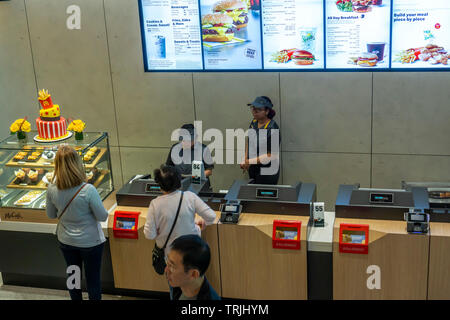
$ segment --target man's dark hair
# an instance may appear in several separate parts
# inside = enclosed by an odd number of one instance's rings
[[[163,165],[159,169],[155,169],[154,172],[155,182],[157,182],[163,191],[168,192],[173,192],[181,187],[181,177],[179,173],[174,166]]]
[[[211,256],[210,251],[208,244],[197,235],[185,235],[179,237],[173,241],[171,245],[171,249],[176,251],[180,253],[183,257],[183,263],[185,272],[187,272],[191,269],[195,269],[199,270],[200,276],[204,275],[209,265]]]

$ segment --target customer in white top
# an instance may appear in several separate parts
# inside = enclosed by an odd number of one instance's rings
[[[160,186],[164,194],[151,201],[144,230],[144,233],[147,239],[155,239],[159,248],[162,248],[169,234],[175,219],[182,192],[178,190],[181,186],[181,176],[173,166],[162,165],[160,169],[154,170],[155,180]],[[201,230],[204,230],[206,226],[214,223],[216,216],[214,211],[194,193],[187,191],[184,194],[178,218],[165,250],[165,256],[169,252],[172,241],[183,235],[193,234],[200,236]],[[201,217],[195,219],[195,212]]]

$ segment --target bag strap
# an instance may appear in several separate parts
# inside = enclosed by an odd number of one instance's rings
[[[74,195],[70,201],[69,201],[64,209],[58,218],[60,220],[64,213],[65,213],[67,208],[68,208],[71,203],[79,193],[87,184],[88,183],[86,183],[82,185],[79,189]]]
[[[183,198],[184,193],[182,191],[179,204],[176,215],[175,219],[169,234],[164,245],[162,249],[164,250],[166,247],[169,239],[175,226],[179,213],[181,206]]]

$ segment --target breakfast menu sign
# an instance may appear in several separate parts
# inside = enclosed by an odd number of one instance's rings
[[[292,71],[353,70],[357,71],[425,69],[450,70],[448,64],[450,41],[450,0],[238,0],[139,0],[145,71]]]
[[[326,12],[327,68],[389,68],[389,52],[390,28],[390,1],[384,0],[363,0],[359,1],[341,0],[327,0]]]

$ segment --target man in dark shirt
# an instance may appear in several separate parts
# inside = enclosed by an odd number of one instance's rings
[[[212,174],[212,170],[214,166],[210,150],[207,146],[195,140],[197,137],[193,124],[185,124],[180,128],[185,130],[189,134],[180,136],[180,142],[172,145],[166,161],[166,165],[174,166],[181,175],[187,176],[192,174],[192,163],[194,160],[203,161],[205,171],[204,171],[207,181],[205,184],[204,189],[210,189],[210,182],[209,178]]]
[[[168,281],[171,287],[172,292],[171,297],[172,300],[220,300],[219,296],[205,277],[205,273],[209,265],[211,256],[208,244],[196,235],[185,235],[179,237],[172,242],[171,247],[166,260],[167,265],[165,270]]]

